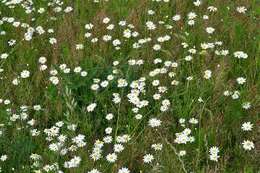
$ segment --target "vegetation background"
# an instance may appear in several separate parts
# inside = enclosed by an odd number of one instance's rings
[[[40,104],[45,110],[37,113],[29,109],[30,117],[36,119],[38,129],[50,128],[55,122],[62,121],[78,124],[80,133],[86,135],[87,148],[80,150],[83,161],[80,167],[72,170],[64,170],[72,173],[85,172],[96,164],[88,159],[94,140],[103,137],[105,128],[111,124],[104,120],[105,114],[111,111],[116,112],[120,110],[120,119],[112,125],[118,127],[118,133],[125,132],[134,136],[127,148],[120,156],[116,165],[110,166],[104,160],[99,163],[100,167],[107,172],[115,172],[120,165],[127,165],[132,172],[167,173],[190,172],[224,172],[229,173],[236,172],[254,173],[260,171],[260,131],[259,127],[260,101],[260,60],[259,55],[260,37],[259,33],[260,23],[260,2],[256,0],[205,0],[200,7],[195,7],[190,0],[172,0],[168,3],[162,3],[145,0],[112,0],[95,3],[89,0],[64,0],[64,4],[70,5],[74,10],[70,13],[62,13],[54,14],[47,5],[48,1],[33,1],[36,9],[43,7],[48,11],[43,15],[36,13],[26,14],[23,8],[17,7],[13,9],[7,8],[1,0],[0,6],[0,16],[13,17],[34,26],[39,26],[55,29],[53,36],[57,39],[57,43],[53,45],[49,43],[49,34],[35,36],[30,42],[22,40],[25,31],[6,24],[0,25],[0,29],[8,33],[0,38],[0,53],[8,52],[8,59],[0,61],[0,67],[4,69],[0,82],[0,98],[12,100],[10,105],[0,104],[0,121],[4,133],[0,138],[0,154],[8,154],[7,162],[0,162],[3,172],[22,172],[27,173],[32,171],[30,157],[32,152],[40,154],[51,162],[63,163],[64,159],[49,151],[44,136],[35,138],[30,135],[26,123],[11,123],[6,108],[16,109],[23,105],[31,105]],[[92,78],[104,78],[114,70],[113,61],[119,61],[121,66],[117,67],[128,82],[132,81],[141,76],[145,76],[149,80],[148,72],[157,67],[152,62],[156,57],[181,63],[181,67],[177,68],[175,72],[180,84],[168,90],[167,96],[173,103],[169,111],[162,113],[159,108],[159,103],[151,102],[143,113],[147,115],[139,124],[132,118],[133,114],[125,97],[119,109],[111,103],[111,94],[116,91],[125,94],[123,90],[117,88],[115,82],[111,87],[98,92],[93,92],[90,88],[93,82]],[[119,50],[115,50],[111,44],[100,42],[94,45],[84,37],[86,30],[83,25],[92,22],[95,27],[91,33],[97,37],[101,37],[107,33],[106,27],[102,26],[102,19],[108,16],[113,24],[123,19],[134,25],[136,29],[143,38],[147,37],[156,38],[167,33],[173,38],[164,45],[161,51],[153,51],[153,41],[140,49],[133,49],[132,44],[136,41],[135,37],[126,40]],[[181,46],[182,41],[199,48],[201,43],[209,40],[209,36],[205,31],[205,26],[212,26],[216,30],[210,39],[222,41],[225,48],[229,50],[230,54],[224,57],[218,57],[211,52],[199,52],[191,63],[182,62],[187,53]],[[58,68],[59,64],[64,63],[71,67],[80,66],[89,73],[85,79],[73,74],[61,74],[62,80],[57,86],[49,84],[48,73],[39,72],[38,59],[41,55],[47,58],[47,66],[51,68]],[[191,127],[195,138],[195,142],[181,146],[174,144],[175,134],[180,129],[178,121],[180,117],[188,119],[195,116],[199,121],[199,126]],[[169,31],[162,27],[153,32],[148,31],[144,23],[149,20],[156,21],[162,20],[166,23],[172,23],[172,18],[176,13],[184,17]],[[156,155],[154,164],[150,165],[141,164],[143,155],[154,141],[158,141],[164,145],[163,150]],[[199,17],[207,13],[210,19],[205,23],[202,18],[197,20],[195,26],[191,27],[186,22],[187,13],[194,11]],[[150,115],[160,115],[163,126],[155,131],[146,127]],[[22,80],[18,86],[12,85],[11,81],[24,69],[29,70],[31,74],[29,80]],[[220,146],[220,157],[218,162],[209,161],[208,152],[210,146]],[[224,90],[240,90],[240,100],[234,100],[223,96]],[[255,149],[251,151],[242,150],[241,144],[244,139],[251,139],[255,145]],[[129,67],[126,62],[130,59],[141,59],[145,62],[142,68]],[[246,121],[251,121],[254,125],[253,131],[249,133],[241,132],[241,124]],[[92,114],[86,111],[86,107],[93,99],[101,106]],[[243,61],[233,57],[233,52],[242,50],[248,54],[248,58]],[[206,80],[201,77],[205,69],[211,69],[213,76],[210,80]],[[119,28],[110,32],[113,37],[122,38],[123,29]],[[237,86],[235,79],[240,76],[246,77],[246,84]],[[236,12],[236,7],[242,5],[248,9],[245,15]],[[241,104],[249,100],[252,106],[249,110],[242,109]],[[180,158],[176,152],[184,148],[187,152],[187,156]],[[213,14],[207,11],[207,6],[215,6],[218,10]],[[147,96],[155,94],[155,89],[151,87],[145,91]],[[166,86],[170,83],[167,78],[162,77],[159,82]],[[11,38],[18,41],[11,48],[7,43]],[[75,44],[84,44],[84,49],[77,50]],[[194,79],[189,82],[185,80],[188,75],[192,75]],[[155,15],[148,15],[147,10],[154,10]],[[203,103],[196,102],[199,97],[203,98]],[[54,15],[58,20],[50,20]]]

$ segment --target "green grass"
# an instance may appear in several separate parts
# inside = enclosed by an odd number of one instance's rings
[[[43,166],[56,163],[63,172],[74,173],[87,172],[95,168],[104,173],[117,173],[121,167],[127,167],[133,173],[180,173],[184,172],[205,173],[217,172],[230,173],[259,173],[260,157],[259,117],[260,111],[260,59],[259,55],[260,37],[259,32],[260,2],[256,0],[226,1],[221,0],[215,1],[205,0],[200,7],[195,7],[191,1],[172,0],[168,3],[145,0],[112,0],[95,3],[90,0],[64,1],[63,9],[67,6],[74,7],[71,13],[53,13],[53,7],[47,5],[48,1],[35,1],[33,5],[35,9],[43,8],[47,11],[42,14],[35,12],[27,15],[19,3],[14,9],[9,9],[2,0],[0,4],[0,17],[14,17],[16,21],[27,23],[32,27],[42,26],[46,32],[41,35],[35,33],[31,41],[22,40],[27,29],[20,27],[16,28],[6,21],[0,26],[0,31],[6,31],[6,35],[0,35],[0,54],[9,53],[8,59],[0,59],[0,69],[4,70],[0,75],[0,99],[11,100],[10,104],[0,103],[0,154],[9,156],[5,161],[0,161],[1,170],[5,173],[11,172],[28,173],[40,170],[44,173]],[[64,125],[60,130],[60,134],[66,135],[68,140],[63,147],[68,149],[73,143],[71,139],[79,134],[85,135],[86,146],[78,148],[63,156],[56,152],[49,150],[48,146],[51,142],[46,140],[44,130],[53,127],[58,121],[63,121]],[[140,99],[149,101],[148,105],[137,112],[144,116],[141,120],[135,119],[134,105],[128,101],[127,95],[131,89],[129,85],[140,78],[145,78],[145,92],[140,94]],[[102,154],[103,158],[95,162],[90,157],[96,139],[103,140],[106,127],[113,127],[112,142],[104,145]],[[116,163],[108,163],[104,157],[113,151],[113,146],[116,142],[116,137],[127,133],[132,139],[124,145],[125,149],[119,154]],[[179,122],[180,117],[186,119],[186,128],[190,128],[195,140],[193,143],[181,144],[175,143],[176,133],[182,132],[184,128]],[[130,30],[139,32],[139,37],[123,38],[123,32],[127,27],[118,26],[119,20],[126,20],[128,24],[133,24],[135,28]],[[148,74],[155,69],[162,68],[165,61],[178,62],[178,68],[166,68],[168,72],[152,77]],[[112,73],[115,79],[111,80],[108,86],[97,91],[92,90],[93,79],[105,80]],[[82,159],[78,167],[70,169],[64,168],[64,162],[69,160],[77,155]],[[161,100],[154,100],[153,95],[158,92],[158,87],[152,86],[153,80],[160,80],[159,86],[167,87],[167,92],[161,94]],[[121,41],[120,50],[116,50],[111,43],[102,41],[102,37],[107,34]],[[83,36],[88,31],[83,27],[88,23],[93,23],[92,36],[100,39],[97,43],[91,43],[90,39]],[[153,45],[158,43],[157,38],[166,35],[172,36],[169,42],[161,43],[161,51],[153,51]],[[27,118],[13,121],[9,118],[14,114],[23,115],[20,106],[28,105]],[[220,149],[218,162],[209,159],[209,149],[215,145]],[[13,79],[18,78],[22,70],[30,70],[30,78],[21,79],[18,86],[12,84]],[[202,50],[201,43],[223,41],[222,45],[212,49]],[[153,40],[138,49],[131,47],[136,41],[149,37]],[[53,85],[49,79],[51,70],[58,70],[59,85]],[[159,128],[151,128],[148,124],[148,120],[155,117],[163,121]],[[222,95],[225,90],[241,92],[238,100]],[[194,27],[187,24],[189,11],[198,14]],[[40,72],[38,59],[42,56],[46,57],[48,69]],[[111,24],[115,24],[115,29],[109,32],[101,21],[108,16]],[[254,149],[248,151],[244,150],[242,144],[245,139],[254,142]],[[189,48],[195,48],[197,52],[193,55],[193,60],[189,62],[184,60]],[[241,125],[249,120],[253,125],[252,131],[242,132]],[[29,156],[34,153],[41,155],[38,167],[32,166],[34,162]],[[242,51],[248,54],[248,59],[238,59],[232,54],[237,51]],[[149,164],[143,163],[143,156],[149,153],[154,155],[154,161]],[[150,32],[144,24],[148,21],[153,21],[157,26],[156,30]],[[171,103],[167,111],[160,111],[163,99],[168,99]],[[121,78],[127,79],[128,87],[119,88],[116,81]],[[143,65],[130,66],[127,62],[132,59],[145,61]],[[78,66],[88,73],[86,77],[81,76],[72,70]],[[213,51],[222,49],[230,51],[227,56],[218,56]],[[59,64],[66,64],[72,71],[67,74],[62,72]],[[162,151],[154,151],[150,146],[160,142],[163,146]],[[122,99],[119,104],[113,103],[113,93],[118,93]],[[212,70],[212,77],[207,80],[203,78],[204,70]],[[236,11],[236,6],[244,6],[248,9],[244,15]],[[98,104],[93,112],[87,112],[87,106],[94,102]],[[247,82],[239,86],[235,80],[239,77],[245,77]],[[205,27],[212,27],[216,30],[212,35],[206,34]],[[175,23],[171,17],[178,13],[183,18]],[[74,131],[66,129],[69,124],[76,124],[78,128]],[[30,132],[33,128],[41,132],[38,136],[32,136]],[[199,124],[193,125],[188,123],[190,118],[196,118]],[[247,110],[241,106],[246,102],[251,102],[251,108]],[[218,9],[215,13],[207,10],[207,6],[214,6]],[[57,44],[51,45],[48,40],[52,37],[57,38]],[[114,118],[110,121],[106,120],[107,113],[114,113]],[[16,44],[10,47],[7,42],[11,39],[16,39]],[[84,44],[84,49],[76,51],[76,44]],[[33,110],[33,105],[41,105],[42,110],[38,111]],[[159,57],[163,63],[158,65],[152,62]],[[179,80],[179,85],[175,86],[171,85],[172,80]],[[187,153],[184,157],[177,154],[183,149]],[[32,118],[36,121],[34,126],[27,124]],[[190,46],[185,49],[180,46],[184,42]],[[156,14],[148,16],[148,10],[153,10]],[[168,76],[169,72],[175,72],[173,79]],[[208,15],[209,20],[203,20],[202,15]],[[53,29],[55,33],[46,33],[48,29]],[[173,25],[171,29],[165,28],[166,24]],[[118,66],[113,65],[113,61],[120,61]],[[187,76],[192,76],[193,80],[187,81]],[[165,24],[157,24],[161,20]],[[57,20],[50,20],[55,16]],[[203,102],[197,101],[201,97]]]

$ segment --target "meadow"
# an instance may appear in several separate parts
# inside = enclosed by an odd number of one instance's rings
[[[185,173],[260,173],[260,33],[260,0],[72,0],[0,0],[0,172],[5,173]]]

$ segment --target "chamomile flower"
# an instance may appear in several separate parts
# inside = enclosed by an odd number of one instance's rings
[[[242,124],[241,129],[244,131],[251,131],[253,127],[253,124],[250,122],[246,122]]]
[[[148,123],[150,127],[151,126],[152,128],[156,127],[159,127],[161,124],[161,120],[160,120],[156,118],[151,118]]]
[[[243,147],[245,150],[249,150],[249,151],[255,148],[254,143],[253,142],[248,140],[244,140],[242,143]]]
[[[150,163],[154,160],[154,156],[150,154],[146,154],[145,156],[144,154],[143,161],[145,163]]]

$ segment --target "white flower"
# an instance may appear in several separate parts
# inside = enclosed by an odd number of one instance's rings
[[[136,114],[135,117],[135,119],[139,120],[142,119],[143,116],[140,114]]]
[[[148,10],[148,14],[150,15],[154,15],[155,13],[156,12],[152,10]]]
[[[209,18],[209,16],[207,15],[203,15],[203,19],[206,20],[210,19]]]
[[[21,73],[21,78],[28,78],[30,76],[30,72],[27,70],[23,70]]]
[[[197,0],[192,3],[196,6],[200,6],[201,5],[201,1],[199,0]]]
[[[189,121],[189,123],[194,124],[198,124],[198,120],[194,118],[191,118]]]
[[[114,147],[114,152],[119,153],[123,151],[124,150],[124,146],[121,144],[115,144]]]
[[[108,120],[112,120],[114,116],[112,113],[110,113],[106,115],[106,119]]]
[[[68,13],[72,11],[73,9],[73,8],[69,6],[65,8],[64,11],[66,13]]]
[[[250,102],[246,102],[242,104],[242,107],[247,110],[247,109],[251,108],[251,103]]]
[[[41,110],[41,105],[35,105],[34,104],[33,109],[37,111]]]
[[[82,69],[79,65],[78,67],[75,67],[74,70],[75,73],[80,73]]]
[[[213,6],[209,6],[207,9],[211,12],[216,12],[217,10],[217,8]]]
[[[85,71],[83,71],[79,74],[83,77],[87,76],[88,73]]]
[[[171,18],[173,19],[171,20],[178,21],[181,19],[181,16],[178,14],[177,14]]]
[[[102,173],[96,169],[91,169],[93,170],[86,172],[89,173]]]
[[[111,127],[107,127],[105,130],[106,135],[107,134],[111,134],[113,129]]]
[[[211,70],[206,70],[204,73],[204,78],[206,79],[210,79],[212,75],[212,74]]]
[[[212,147],[211,147],[209,152],[210,154],[210,160],[215,161],[217,162],[219,157],[221,156],[218,155],[219,151],[218,147],[214,146]]]
[[[111,163],[115,162],[117,159],[117,155],[115,153],[111,153],[106,156],[106,160]]]
[[[241,129],[244,131],[251,131],[253,127],[253,124],[250,122],[246,122],[242,124]]]
[[[92,29],[94,25],[91,23],[87,24],[85,26],[86,31],[87,30],[91,30]]]
[[[197,16],[195,12],[189,12],[188,15],[188,19],[191,19],[189,20],[194,19],[197,17]]]
[[[121,78],[119,79],[118,79],[117,83],[118,81],[118,85],[117,85],[119,88],[126,87],[128,84],[126,80]]]
[[[58,151],[60,149],[60,145],[57,143],[53,143],[49,145],[49,149],[52,151]]]
[[[155,127],[159,127],[161,124],[161,120],[160,120],[156,118],[151,118],[148,123],[150,125],[148,126]]]
[[[50,38],[49,41],[50,44],[56,44],[57,42],[58,41],[54,38]]]
[[[103,20],[103,23],[106,24],[110,22],[110,19],[107,17],[106,16]]]
[[[179,156],[183,156],[186,155],[186,151],[185,150],[181,150],[179,153]]]
[[[254,143],[253,142],[248,140],[244,140],[242,143],[244,149],[246,150],[250,150],[254,149]]]
[[[2,155],[0,158],[1,161],[6,161],[8,157],[6,156],[8,155]]]
[[[240,13],[244,13],[248,10],[243,6],[238,6],[236,9],[237,12]]]
[[[104,143],[111,143],[113,139],[112,136],[105,136],[103,139]]]
[[[193,20],[188,20],[188,25],[189,25],[191,26],[195,24],[195,21]]]
[[[58,77],[54,76],[52,76],[48,79],[52,82],[52,84],[56,85],[60,82],[59,81]]]
[[[233,98],[231,99],[238,99],[240,96],[240,92],[238,91],[234,91],[234,92],[231,97]]]
[[[145,154],[147,155],[144,155],[143,160],[144,163],[151,163],[154,159],[153,155],[149,154]]]
[[[223,95],[226,96],[230,96],[232,93],[233,92],[227,90],[223,92]]]
[[[152,148],[156,151],[162,150],[163,145],[159,143],[157,144],[152,144],[151,147]]]
[[[64,164],[64,167],[67,168],[73,168],[78,167],[81,161],[81,158],[77,156],[74,156],[70,161],[66,161]]]
[[[20,82],[21,81],[17,78],[15,78],[12,82],[13,85],[18,85]]]
[[[211,34],[216,30],[212,27],[208,27],[207,26],[206,31],[208,34]]]
[[[124,168],[120,168],[118,172],[119,173],[130,173],[130,170],[128,168],[122,167]]]
[[[83,44],[76,44],[76,50],[81,50],[85,47],[84,46]]]
[[[159,51],[161,49],[161,45],[157,44],[156,43],[153,47],[153,48],[155,51]]]
[[[4,54],[1,54],[0,58],[2,59],[6,59],[9,55],[6,53],[2,53]]]
[[[87,106],[87,112],[93,112],[97,105],[96,103],[93,103]]]
[[[237,83],[241,85],[245,83],[246,82],[246,78],[240,77],[236,79]]]
[[[152,30],[156,29],[156,25],[151,21],[147,21],[146,24],[146,25],[148,29],[148,30]]]
[[[40,64],[45,64],[47,60],[46,57],[40,57],[38,61]]]
[[[185,61],[190,61],[194,58],[192,56],[188,55],[185,57]]]
[[[247,59],[248,57],[248,55],[242,51],[237,51],[233,53],[235,55],[233,56],[239,59]]]

